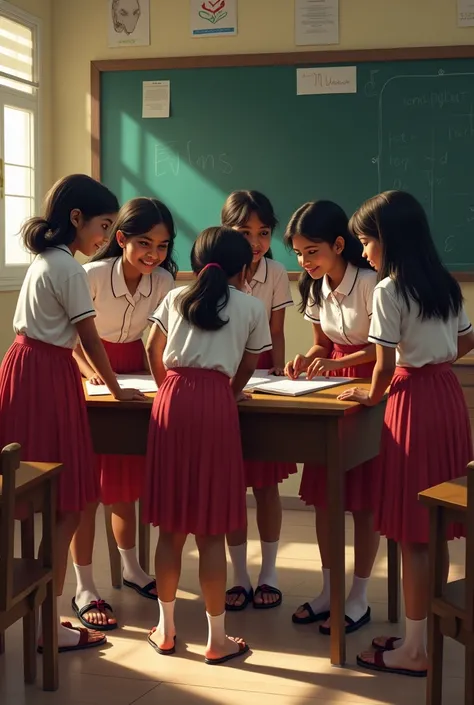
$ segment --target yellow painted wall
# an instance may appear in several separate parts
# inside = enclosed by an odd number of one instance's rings
[[[166,3],[161,0],[151,0],[152,43],[150,47],[111,49],[107,48],[107,2],[94,0],[13,0],[17,5],[42,18],[44,26],[43,57],[43,158],[42,171],[45,189],[55,179],[68,173],[80,171],[90,173],[90,134],[89,73],[91,60],[114,58],[134,58],[148,56],[185,56],[203,54],[284,52],[298,50],[293,43],[293,0],[239,0],[239,34],[234,38],[191,38],[189,28],[189,0],[176,0]],[[452,0],[341,0],[341,45],[330,50],[433,45],[473,44],[474,28],[458,29],[456,25],[456,1]],[[306,348],[310,340],[310,328],[293,309],[287,315],[287,343],[289,355]],[[12,294],[0,294],[0,355],[11,340],[11,318],[16,296]],[[470,314],[474,319],[474,285],[467,285],[464,289]]]

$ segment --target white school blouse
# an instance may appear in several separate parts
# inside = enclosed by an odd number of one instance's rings
[[[95,317],[95,312],[86,275],[82,266],[74,257],[66,245],[48,248],[45,252],[36,256],[28,270],[20,291],[14,316],[13,327],[15,332],[43,342],[66,348],[74,349],[79,341],[75,324],[89,317]]]
[[[258,355],[272,348],[268,318],[263,303],[257,299],[230,286],[229,300],[226,306],[220,313],[221,319],[230,321],[218,331],[205,331],[193,326],[182,317],[177,308],[177,299],[187,287],[181,287],[169,293],[151,318],[168,338],[163,358],[164,365],[168,368],[185,367],[201,368],[219,371],[230,377],[235,375],[245,351]]]
[[[368,344],[368,337],[372,312],[372,304],[373,294],[377,281],[377,273],[371,270],[360,269],[349,263],[341,283],[333,292],[325,275],[323,279],[321,289],[321,302],[320,307],[310,301],[305,312],[305,319],[321,326],[323,332],[333,343],[341,345],[361,345]]]
[[[149,323],[149,319],[169,291],[174,288],[174,281],[172,275],[161,267],[155,268],[150,274],[142,276],[136,291],[133,296],[129,291],[124,278],[122,257],[115,257],[84,264],[97,316],[96,324],[100,338],[113,343],[126,343],[135,341],[141,338]]]
[[[457,338],[466,335],[472,331],[472,326],[463,307],[458,316],[452,316],[446,321],[438,319],[422,319],[419,315],[419,307],[413,300],[409,310],[402,296],[397,294],[394,281],[387,277],[377,285],[374,292],[373,313],[368,341],[387,347],[396,348],[396,365],[403,367],[421,367],[428,364],[438,364],[455,360],[457,353]]]
[[[263,257],[260,261],[256,271],[250,282],[246,282],[245,287],[246,293],[250,294],[263,301],[269,320],[273,311],[279,310],[293,305],[289,279],[288,274],[284,266],[274,260]]]

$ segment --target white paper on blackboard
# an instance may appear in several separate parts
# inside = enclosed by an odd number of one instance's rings
[[[162,81],[147,81],[143,82],[143,99],[142,118],[169,118],[170,114],[170,80],[164,80]]]
[[[349,67],[314,67],[297,69],[297,95],[328,94],[353,93],[357,93],[357,69],[354,65]]]
[[[465,27],[474,26],[474,0],[458,0],[458,27]]]

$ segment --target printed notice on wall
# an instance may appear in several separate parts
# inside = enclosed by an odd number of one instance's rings
[[[458,0],[458,26],[463,27],[474,26],[474,0]]]
[[[170,118],[170,80],[165,81],[147,81],[143,82],[143,99],[142,118]]]
[[[150,44],[150,4],[149,0],[108,0],[108,31],[109,47],[136,46],[146,46]]]
[[[191,33],[193,37],[223,36],[222,35],[232,36],[237,34],[237,0],[190,0],[191,24]]]
[[[295,0],[295,45],[327,45],[339,43],[339,0]]]
[[[326,94],[357,93],[357,69],[354,65],[353,67],[345,67],[303,68],[297,69],[297,95]]]

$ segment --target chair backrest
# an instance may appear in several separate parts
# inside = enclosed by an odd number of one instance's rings
[[[2,483],[0,501],[0,612],[8,610],[12,598],[13,584],[14,533],[15,501],[15,478],[16,472],[20,465],[21,447],[17,444],[12,444],[5,447],[0,453],[0,476]]]

